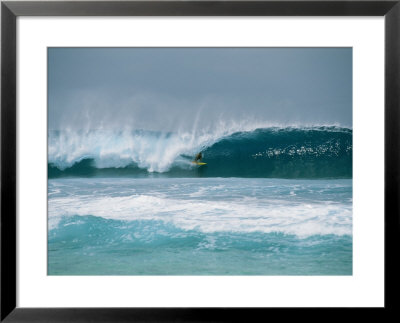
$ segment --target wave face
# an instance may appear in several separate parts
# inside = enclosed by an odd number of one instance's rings
[[[72,176],[85,177],[116,177],[134,176],[143,177],[250,177],[283,178],[352,178],[352,129],[335,127],[283,128],[273,127],[242,131],[218,131],[212,134],[168,133],[145,131],[105,131],[101,130],[87,131],[55,131],[49,132],[48,145],[48,178]],[[201,150],[203,154],[203,160],[207,165],[199,167],[190,163],[194,155]]]

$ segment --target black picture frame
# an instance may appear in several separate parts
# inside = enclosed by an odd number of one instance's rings
[[[17,175],[16,170],[16,81],[16,19],[20,16],[385,16],[385,24],[385,183],[385,303],[384,307],[366,311],[368,318],[378,317],[384,319],[381,315],[392,314],[398,307],[396,294],[399,286],[399,275],[397,263],[400,243],[399,238],[400,224],[399,213],[400,145],[399,140],[400,112],[400,0],[358,1],[334,1],[330,0],[292,1],[263,0],[261,1],[77,1],[2,1],[1,6],[1,282],[1,322],[162,322],[211,321],[215,322],[252,321],[258,317],[265,318],[265,311],[271,311],[279,315],[295,311],[303,315],[309,315],[308,309],[270,308],[106,308],[22,308],[16,307],[17,294],[16,277],[16,206]],[[332,318],[339,317],[335,309],[327,308],[328,315]]]

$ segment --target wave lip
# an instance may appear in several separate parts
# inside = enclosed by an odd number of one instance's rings
[[[68,176],[150,176],[184,177],[257,177],[294,178],[352,178],[352,129],[333,126],[313,127],[259,128],[249,131],[237,131],[233,132],[221,131],[209,134],[167,133],[144,131],[125,131],[49,132],[48,168],[50,178]],[[192,157],[199,151],[203,152],[204,160],[208,165],[198,168],[191,164]]]

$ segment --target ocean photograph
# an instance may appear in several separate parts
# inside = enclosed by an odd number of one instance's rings
[[[229,48],[225,47],[201,48],[156,47],[108,48],[75,48],[49,47],[48,55],[48,275],[353,275],[352,202],[352,48]]]

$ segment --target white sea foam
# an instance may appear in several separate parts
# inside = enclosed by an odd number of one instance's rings
[[[110,219],[127,221],[140,220],[156,220],[171,223],[177,227],[186,230],[198,230],[204,232],[230,231],[235,232],[281,232],[287,234],[292,234],[303,237],[320,234],[352,235],[352,212],[351,205],[321,202],[315,203],[303,203],[281,200],[263,200],[240,198],[229,201],[185,199],[180,199],[141,194],[134,194],[120,197],[83,195],[71,197],[58,197],[49,199],[49,229],[55,229],[62,217],[78,215],[82,216],[89,215]]]

